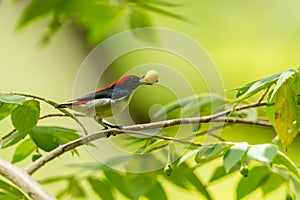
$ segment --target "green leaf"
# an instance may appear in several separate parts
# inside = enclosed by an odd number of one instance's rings
[[[299,171],[296,165],[290,160],[288,156],[287,156],[283,153],[279,151],[278,151],[276,155],[273,160],[273,164],[281,165],[283,166],[291,172],[297,177],[300,179]]]
[[[169,176],[168,179],[173,183],[177,185],[190,191],[191,187],[189,186],[193,185],[198,191],[201,194],[206,198],[204,199],[212,199],[212,198],[209,192],[206,187],[198,177],[195,173],[186,163],[183,163],[173,170],[172,176]]]
[[[12,113],[14,109],[15,109],[19,106],[16,104],[6,103],[0,102],[0,120],[3,120],[4,119]]]
[[[228,175],[234,172],[241,167],[239,166],[241,165],[237,165],[232,168],[231,169],[229,172],[226,172],[226,170],[224,166],[222,165],[218,167],[217,167],[213,173],[209,181],[210,182],[212,182],[221,179],[219,178],[223,178],[223,177]]]
[[[159,139],[157,140],[151,144],[147,146],[146,147],[141,153],[147,153],[160,148],[164,147],[170,143],[170,141],[162,139]]]
[[[37,152],[33,154],[31,158],[32,162],[33,162],[40,158],[41,156],[42,158],[42,154],[38,152]]]
[[[77,16],[79,24],[84,27],[87,31],[88,37],[91,42],[95,44],[99,42],[105,35],[111,27],[111,26],[115,24],[118,19],[119,15],[122,14],[122,9],[119,8],[115,6],[113,6],[106,4],[96,3],[98,4],[92,3],[83,3],[80,8],[76,9],[75,13],[73,13]]]
[[[109,184],[104,181],[90,177],[87,178],[89,179],[87,179],[93,190],[101,199],[109,200],[113,200],[114,198],[111,190],[112,188]]]
[[[168,198],[166,194],[166,193],[163,188],[159,182],[157,182],[153,188],[147,193],[143,196],[145,196],[150,200],[167,200]]]
[[[282,143],[285,148],[287,149],[290,144],[291,144],[298,133],[299,125],[300,121],[299,118],[299,114],[300,116],[298,105],[296,101],[296,99],[297,93],[296,95],[287,81],[283,83],[282,84],[281,86],[278,90],[276,94],[275,102],[274,107],[275,116],[274,123],[274,128]]]
[[[22,105],[20,105],[12,112],[11,117],[12,122],[14,126],[18,131],[21,136],[23,137],[27,135],[31,129],[35,127],[39,119],[40,111],[40,105],[38,101],[34,100],[26,100],[28,101],[24,101]]]
[[[154,27],[154,25],[151,19],[146,13],[141,10],[135,9],[133,9],[131,14],[129,24],[130,22],[130,28],[132,29],[136,29],[138,30],[132,30],[133,34],[139,39],[146,42],[153,43],[158,43],[159,39],[155,29],[137,29],[137,28]]]
[[[76,139],[80,137],[79,136],[76,131],[76,130],[60,127],[52,126],[37,126],[30,131],[30,136],[32,140],[33,140],[37,147],[41,148],[43,150],[48,152],[52,150],[60,145]]]
[[[78,183],[80,182],[74,179],[69,179],[68,190],[68,191],[72,196],[73,197],[78,197],[76,198],[81,197],[79,198],[85,197],[85,193],[80,183]]]
[[[271,192],[275,190],[282,185],[285,181],[282,176],[281,176],[278,174],[274,173],[270,173],[266,178],[266,180],[264,182],[261,186],[262,192],[263,190],[263,195],[265,196]]]
[[[117,190],[130,199],[132,199],[132,197],[128,190],[124,181],[124,180],[123,176],[122,176],[114,170],[104,170],[104,173],[107,179]]]
[[[217,143],[215,144],[205,144],[201,147],[199,148],[199,152],[197,154],[195,158],[195,161],[198,163],[212,159],[219,155],[225,148],[230,147],[227,144],[223,143]]]
[[[250,170],[249,173],[248,177],[244,178],[242,178],[238,184],[236,192],[236,199],[241,199],[247,195],[251,193],[257,189],[263,184],[266,179],[266,178],[270,172],[266,167],[263,167],[259,166],[261,167],[256,167]]]
[[[126,184],[126,188],[128,188],[128,192],[129,191],[132,198],[130,199],[138,199],[146,194],[157,184],[157,180],[155,175],[156,173],[157,172],[154,172],[150,173],[145,173],[141,174],[127,173],[126,176],[123,177]]]
[[[229,172],[232,168],[238,164],[246,152],[248,147],[248,143],[246,142],[240,142],[242,143],[238,143],[231,147],[229,149],[225,154],[223,158],[224,166],[226,170],[226,172]]]
[[[0,93],[0,102],[15,104],[22,104],[25,99],[25,97],[23,96],[12,94],[6,94]]]
[[[10,200],[24,199],[28,199],[23,193],[14,186],[0,179],[0,191],[2,194],[0,196],[1,199]]]
[[[19,131],[14,131],[13,133],[8,136],[5,137],[1,139],[0,146],[0,148],[6,148],[17,143],[18,142],[23,138],[18,132]]]
[[[240,101],[250,97],[262,90],[268,87],[277,81],[281,73],[279,73],[262,79],[257,81],[252,82],[247,84],[243,87],[239,89],[238,89],[237,93],[236,98],[240,98],[238,100]]]
[[[12,163],[15,163],[20,161],[24,159],[30,155],[36,148],[36,146],[33,141],[29,138],[23,141],[23,142],[19,144],[15,150],[12,161]]]
[[[39,18],[37,17],[43,16],[47,14],[50,14],[55,8],[56,4],[58,4],[59,0],[50,0],[52,1],[44,0],[32,0],[30,3],[23,12],[21,19],[19,23],[19,27],[23,26],[29,22],[33,20]]]
[[[289,69],[281,73],[275,86],[270,97],[270,101],[272,101],[279,88],[287,81],[287,79],[291,78],[294,74],[298,72],[296,68],[293,68]]]
[[[251,147],[248,152],[247,155],[254,160],[256,160],[265,164],[268,165],[272,162],[278,151],[277,146],[270,144],[259,144]]]

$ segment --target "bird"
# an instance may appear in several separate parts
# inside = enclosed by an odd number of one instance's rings
[[[55,108],[68,108],[78,112],[83,113],[87,117],[93,117],[95,120],[97,122],[105,128],[103,129],[114,128],[121,128],[121,126],[111,124],[102,120],[105,118],[121,113],[129,103],[132,95],[135,90],[140,86],[145,85],[152,85],[158,81],[158,76],[156,71],[154,75],[153,69],[151,72],[146,74],[146,76],[140,76],[133,74],[125,75],[115,82],[95,92],[90,93],[70,101],[67,103],[60,104]]]

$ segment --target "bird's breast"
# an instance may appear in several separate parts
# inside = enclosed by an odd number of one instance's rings
[[[110,116],[116,115],[123,111],[129,103],[128,98],[122,97],[124,98],[117,99],[113,99],[107,98],[97,99],[90,101],[87,105],[86,115],[90,117],[94,117],[96,115],[101,118],[112,117]]]

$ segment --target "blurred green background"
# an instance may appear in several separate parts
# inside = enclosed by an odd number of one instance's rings
[[[226,89],[239,87],[247,83],[295,66],[299,65],[300,25],[299,13],[300,7],[300,1],[296,0],[286,1],[281,0],[249,1],[236,0],[230,1],[190,1],[184,1],[182,6],[170,8],[170,11],[184,16],[192,22],[186,22],[155,13],[149,13],[156,26],[168,28],[178,31],[192,38],[204,47],[216,65],[222,77]],[[48,98],[58,102],[64,102],[72,98],[73,90],[73,84],[75,80],[77,71],[85,57],[89,53],[90,47],[81,33],[70,24],[63,26],[45,46],[39,43],[46,29],[46,24],[50,21],[47,17],[33,23],[22,29],[16,28],[22,12],[24,8],[24,4],[6,0],[1,0],[0,5],[0,66],[1,71],[0,92],[18,92],[34,94]],[[229,140],[236,141],[242,141],[246,140],[250,143],[256,143],[269,142],[274,136],[274,131],[267,129],[242,126],[236,126],[225,129],[222,136]],[[34,175],[36,179],[73,172],[77,170],[63,166],[68,163],[79,163],[94,160],[81,146],[80,151],[82,155],[78,158],[67,154],[49,163]],[[236,178],[240,176],[236,174],[230,178],[211,186],[210,190],[216,199],[233,199]],[[130,57],[116,61],[116,68],[108,70],[109,77],[101,85],[113,81],[140,61]],[[197,194],[192,191],[188,195],[174,186],[166,185],[168,189],[168,195],[174,199],[180,199],[188,197],[198,199]],[[288,151],[288,155],[296,162],[300,162],[298,155],[299,136]],[[205,181],[212,172],[214,162],[199,168],[199,174]],[[73,123],[68,120],[52,119],[41,123],[73,127]],[[138,91],[130,107],[139,107],[143,94],[150,92],[145,88],[144,91]],[[3,135],[10,131],[12,127],[7,119],[0,123],[0,134]],[[200,93],[207,91],[202,85],[196,85],[197,77],[191,76],[191,82],[196,91]],[[108,34],[116,33],[123,30],[128,19],[124,19],[115,27]],[[266,199],[283,199],[284,195],[282,187],[274,194],[268,195]],[[10,149],[0,150],[0,156],[10,161],[13,151]],[[136,116],[137,121],[147,121],[147,107],[142,110],[140,116]],[[46,189],[53,193],[59,189],[58,185],[54,186],[45,185]],[[255,192],[249,199],[260,199],[263,195],[259,192]],[[52,110],[44,105],[41,112],[46,113]],[[24,161],[17,165],[24,167],[30,161]],[[167,64],[178,64],[176,59]],[[234,94],[229,92],[228,96],[232,98]]]

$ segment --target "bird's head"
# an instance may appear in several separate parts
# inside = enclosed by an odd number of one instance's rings
[[[116,82],[116,87],[123,90],[132,91],[134,90],[141,85],[152,85],[152,83],[144,81],[143,78],[146,76],[142,76],[132,75],[133,74],[124,76]]]

